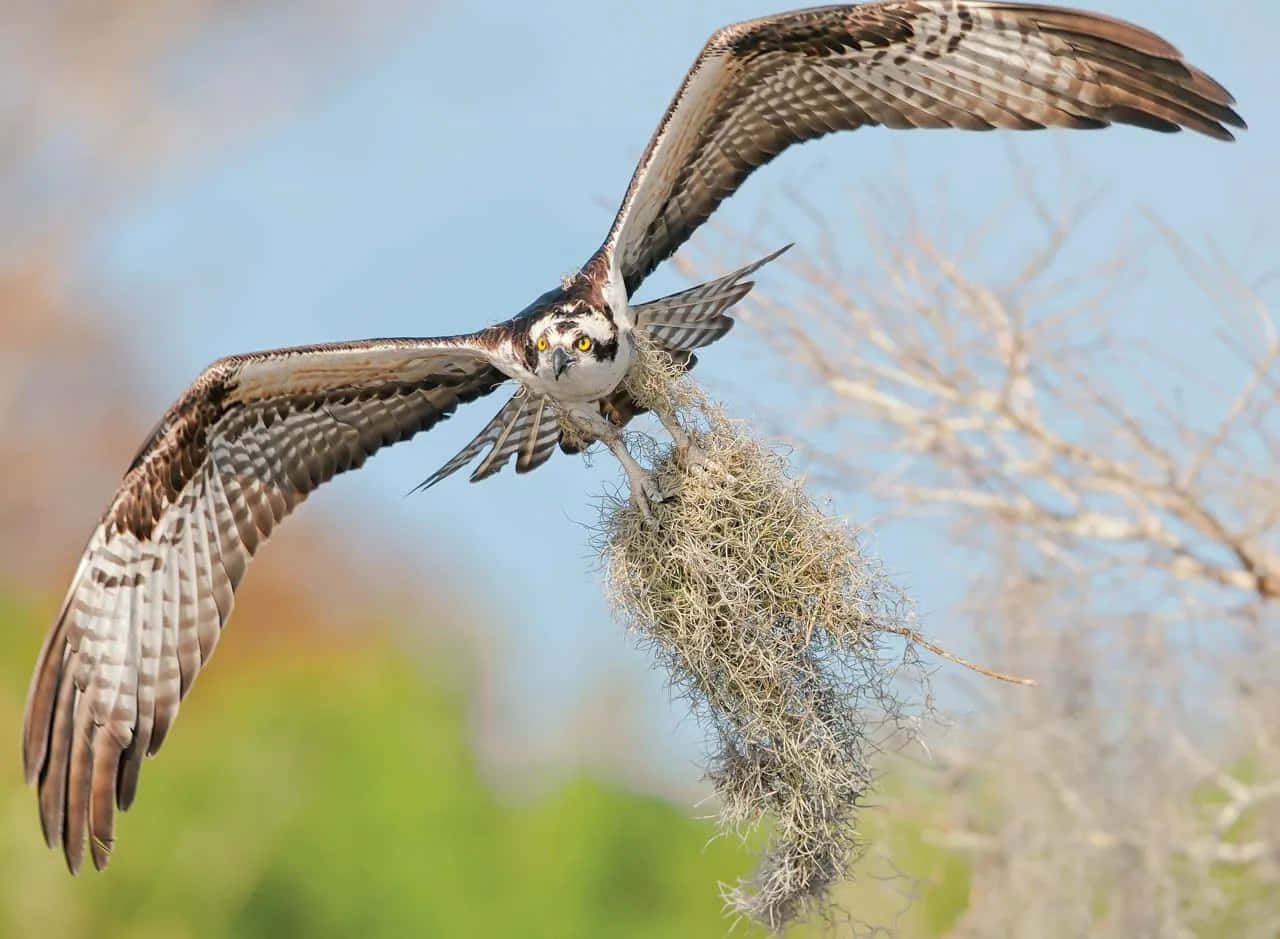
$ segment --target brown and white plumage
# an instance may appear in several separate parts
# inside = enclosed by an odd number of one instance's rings
[[[78,868],[87,829],[95,864],[104,866],[112,840],[114,807],[127,808],[134,798],[142,756],[160,747],[195,676],[211,655],[231,611],[235,591],[255,550],[294,507],[332,475],[356,468],[381,447],[403,440],[447,417],[459,404],[489,393],[506,378],[473,339],[374,341],[293,349],[225,359],[208,368],[167,413],[138,454],[90,540],[40,656],[29,691],[22,757],[28,780],[38,778],[42,822],[50,846],[61,840],[72,871]]]
[[[256,548],[309,492],[336,474],[357,467],[381,447],[405,440],[512,378],[522,386],[475,438],[422,485],[429,487],[478,457],[472,480],[487,478],[513,459],[521,473],[543,464],[561,441],[560,417],[577,422],[619,457],[642,504],[644,477],[616,431],[641,409],[625,390],[634,332],[641,331],[684,366],[733,326],[727,311],[752,288],[748,276],[775,254],[721,278],[649,303],[631,306],[631,295],[753,171],[794,143],[865,125],[977,129],[1094,128],[1121,122],[1163,131],[1187,128],[1229,141],[1229,127],[1244,127],[1229,94],[1158,36],[1096,13],[977,0],[895,0],[793,12],[729,26],[712,36],[684,80],[641,159],[607,239],[582,270],[510,320],[471,335],[440,339],[380,340],[284,350],[223,359],[206,370],[167,413],[140,451],[91,537],[36,664],[22,736],[27,781],[38,780],[41,821],[50,846],[61,843],[71,870],[79,869],[87,836],[95,866],[105,866],[113,841],[114,811],[133,802],[142,757],[158,750],[230,614],[236,589]]]
[[[469,463],[484,450],[488,452],[471,474],[470,481],[476,482],[487,478],[500,470],[513,456],[517,457],[516,472],[524,473],[536,468],[548,459],[560,441],[561,431],[555,406],[548,395],[536,395],[521,387],[485,427],[457,454],[419,485],[418,489],[429,488]]]
[[[643,330],[658,345],[671,352],[688,352],[716,341],[729,331],[734,322],[725,312],[748,294],[755,283],[746,279],[764,265],[777,258],[792,246],[788,245],[756,261],[720,278],[632,308],[633,318],[637,327]]]
[[[1161,38],[1137,26],[1097,14],[1054,7],[974,0],[892,0],[885,2],[802,10],[731,25],[716,32],[707,42],[675,96],[640,161],[603,250],[630,293],[692,234],[749,174],[791,145],[838,131],[879,124],[893,128],[1036,129],[1048,127],[1097,128],[1120,122],[1166,132],[1186,128],[1224,140],[1233,139],[1227,127],[1244,128],[1231,95]]]

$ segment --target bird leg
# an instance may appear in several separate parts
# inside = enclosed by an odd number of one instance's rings
[[[691,436],[681,426],[673,411],[665,407],[654,410],[660,421],[674,442],[678,461],[690,466],[694,462],[702,462],[704,458],[699,450],[693,442]]]
[[[720,464],[710,458],[705,451],[694,442],[692,435],[681,426],[673,410],[664,407],[655,409],[655,413],[675,444],[675,453],[676,461],[690,471],[703,470],[712,470],[718,473],[731,483],[733,478]]]
[[[628,477],[629,483],[630,499],[643,516],[646,524],[656,526],[657,522],[652,510],[652,505],[666,500],[667,496],[663,492],[653,473],[644,469],[634,458],[627,449],[620,434],[615,434],[611,439],[605,439],[606,444],[621,464]]]
[[[647,525],[653,526],[657,524],[651,505],[666,501],[669,495],[663,491],[654,474],[640,465],[626,447],[619,428],[596,412],[585,408],[573,408],[568,415],[571,419],[585,426],[591,435],[605,443],[622,466],[628,478],[631,502],[640,511]]]

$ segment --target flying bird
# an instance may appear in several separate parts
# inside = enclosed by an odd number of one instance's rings
[[[648,142],[603,244],[579,270],[509,320],[468,334],[440,338],[368,340],[235,355],[212,363],[166,412],[139,450],[88,543],[36,664],[26,704],[22,751],[26,780],[38,783],[39,815],[48,845],[61,845],[71,872],[81,867],[86,838],[96,868],[107,865],[114,840],[114,812],[134,802],[143,757],[159,749],[199,671],[212,655],[247,564],[278,524],[319,485],[514,380],[517,390],[476,437],[422,484],[427,487],[476,460],[472,481],[489,477],[513,460],[519,474],[541,466],[557,448],[572,450],[561,420],[612,450],[628,474],[631,496],[643,510],[662,495],[626,448],[620,430],[640,409],[623,386],[641,335],[688,368],[695,350],[724,337],[734,322],[726,312],[752,289],[751,274],[776,254],[708,283],[648,303],[631,302],[646,276],[673,253],[753,171],[795,143],[858,127],[995,129],[1100,128],[1117,122],[1159,131],[1189,129],[1224,141],[1244,125],[1228,92],[1151,31],[1105,16],[1061,8],[979,0],[890,0],[790,12],[727,26],[708,39]],[[673,415],[658,415],[681,451],[689,454],[689,439]]]

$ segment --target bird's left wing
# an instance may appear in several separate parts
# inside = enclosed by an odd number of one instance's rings
[[[207,662],[231,612],[234,593],[253,554],[291,510],[333,475],[358,467],[374,452],[433,426],[461,404],[489,393],[507,378],[494,367],[481,335],[439,339],[370,341],[298,348],[227,358],[209,367],[167,412],[138,453],[103,518],[91,536],[60,611],[41,650],[29,690],[23,734],[23,763],[28,782],[38,779],[40,816],[49,846],[60,842],[73,873],[80,865],[87,832],[95,866],[106,866],[113,840],[114,808],[126,809],[134,799],[142,757],[158,751],[196,674]]]
[[[894,128],[1035,129],[1048,127],[1093,128],[1124,122],[1166,132],[1186,128],[1221,139],[1232,139],[1227,127],[1244,127],[1229,93],[1159,37],[1139,27],[1102,15],[1069,9],[982,0],[887,0],[879,2],[801,10],[728,26],[711,37],[689,71],[640,160],[608,237],[597,255],[631,295],[648,274],[675,251],[752,172],[791,145],[835,132],[875,124]]]

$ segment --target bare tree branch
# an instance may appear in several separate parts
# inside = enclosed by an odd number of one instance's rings
[[[1235,934],[1270,938],[1280,926],[1280,679],[1276,601],[1280,596],[1280,485],[1274,470],[1280,451],[1280,340],[1270,306],[1212,251],[1205,257],[1156,220],[1135,240],[1150,269],[1185,278],[1183,321],[1223,324],[1189,364],[1165,333],[1141,329],[1143,310],[1136,254],[1116,244],[1092,270],[1065,270],[1089,220],[1089,202],[1058,210],[1034,191],[1033,174],[1023,173],[1023,208],[1043,234],[1003,261],[999,276],[982,276],[975,233],[944,239],[902,191],[891,194],[898,226],[866,233],[875,259],[866,271],[823,253],[791,253],[785,295],[752,294],[745,317],[805,385],[806,431],[796,434],[794,401],[778,417],[818,477],[874,495],[888,518],[928,519],[935,536],[920,552],[955,557],[972,576],[963,615],[982,658],[1037,677],[1041,687],[1012,701],[990,682],[965,689],[979,701],[979,716],[936,757],[933,779],[948,795],[930,816],[929,840],[971,855],[973,894],[958,935],[1196,935],[1228,916]],[[1225,868],[1248,878],[1254,892],[1226,887]],[[896,808],[919,818],[919,804]]]

